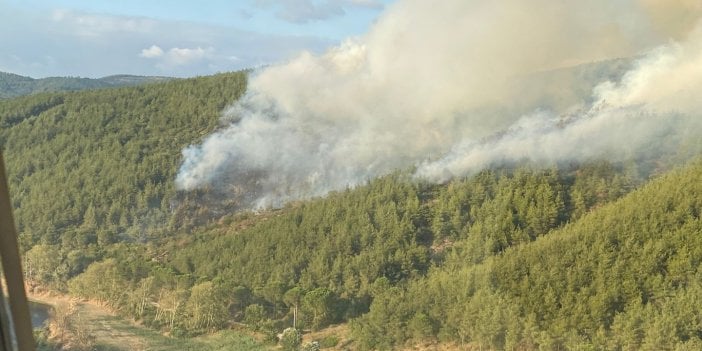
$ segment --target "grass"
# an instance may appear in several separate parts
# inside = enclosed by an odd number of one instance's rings
[[[265,345],[248,335],[232,330],[221,331],[214,334],[189,338],[175,338],[163,335],[155,331],[138,326],[113,316],[102,317],[103,324],[110,333],[120,336],[118,341],[120,345],[115,344],[108,336],[97,332],[96,349],[102,351],[139,350],[168,351],[172,350],[195,351],[250,351],[267,350],[271,348]]]
[[[34,296],[35,300],[54,306],[74,304],[75,308],[72,319],[74,327],[87,333],[92,341],[92,350],[101,351],[193,351],[248,351],[271,350],[276,347],[264,344],[252,336],[240,331],[232,330],[225,330],[212,334],[188,338],[177,338],[164,335],[159,332],[134,323],[115,315],[105,308],[93,302],[70,302],[70,299],[64,296]]]

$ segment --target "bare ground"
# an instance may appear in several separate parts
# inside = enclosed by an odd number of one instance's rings
[[[30,300],[50,305],[54,308],[54,317],[50,324],[50,337],[53,341],[63,345],[66,350],[75,350],[85,349],[105,351],[138,351],[153,350],[157,351],[184,350],[245,350],[243,351],[272,349],[250,337],[234,331],[224,331],[210,335],[201,336],[196,338],[173,338],[118,316],[107,308],[95,302],[81,300],[64,296],[44,294],[29,294]],[[70,314],[70,323],[61,322],[61,315]]]

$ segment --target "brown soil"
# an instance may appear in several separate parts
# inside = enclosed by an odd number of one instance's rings
[[[133,332],[134,328],[144,329],[146,333],[153,333],[138,325],[125,320],[117,316],[107,308],[96,303],[60,295],[30,293],[27,298],[34,301],[52,306],[56,311],[50,323],[50,336],[53,341],[69,346],[79,343],[78,339],[82,336],[87,336],[91,342],[110,350],[147,350],[150,341],[146,338]],[[72,328],[65,328],[60,322],[55,320],[56,314],[60,314],[70,310]],[[81,330],[82,335],[75,335],[76,331],[71,329]]]

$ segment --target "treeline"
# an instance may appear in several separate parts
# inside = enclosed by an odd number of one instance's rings
[[[0,72],[0,99],[17,97],[27,95],[50,92],[71,91],[126,86],[131,86],[148,83],[164,82],[173,78],[164,77],[121,75],[110,76],[96,79],[73,77],[52,77],[37,79],[5,72]]]

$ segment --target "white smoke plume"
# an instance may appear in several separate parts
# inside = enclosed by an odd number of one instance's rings
[[[619,160],[653,152],[668,152],[693,144],[702,137],[701,109],[702,101],[702,30],[698,24],[702,6],[697,0],[539,0],[529,1],[401,0],[390,8],[364,37],[351,39],[321,56],[305,54],[288,63],[263,69],[251,77],[246,95],[223,114],[224,126],[197,145],[184,149],[184,162],[176,181],[180,189],[189,190],[204,186],[223,187],[235,192],[253,188],[248,200],[255,206],[277,206],[289,200],[316,196],[357,184],[399,168],[416,167],[416,176],[435,181],[466,175],[496,163],[526,159],[549,162],[607,156]]]

